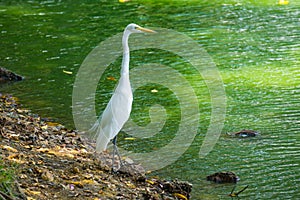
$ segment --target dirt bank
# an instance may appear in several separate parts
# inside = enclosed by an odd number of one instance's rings
[[[14,184],[9,183],[0,185],[0,198],[9,199],[74,199],[166,199],[189,199],[192,186],[188,183],[179,181],[168,181],[147,177],[139,165],[128,165],[118,173],[112,174],[107,161],[111,160],[111,156],[106,153],[100,155],[96,155],[91,148],[89,148],[79,134],[75,131],[66,129],[61,125],[56,123],[43,121],[38,115],[32,113],[28,110],[20,108],[15,98],[7,95],[0,94],[0,156],[2,160],[0,163],[0,167],[6,171],[12,171],[14,175]]]

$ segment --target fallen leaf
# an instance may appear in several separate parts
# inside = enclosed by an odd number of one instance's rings
[[[93,180],[87,180],[87,179],[80,182],[84,185],[88,184],[91,185],[95,185],[96,182]]]
[[[108,75],[107,80],[116,81],[116,79],[114,77],[110,76],[109,77]]]
[[[32,195],[39,195],[42,193],[39,191],[33,191],[28,189],[27,188],[25,192]]]
[[[27,179],[29,177],[25,174],[20,174],[19,177],[21,179]]]
[[[282,5],[288,5],[289,3],[289,1],[287,0],[279,0],[279,3],[277,4]]]
[[[41,126],[42,130],[47,130],[48,129],[48,125],[43,125],[45,126]]]
[[[127,140],[136,140],[136,138],[132,137],[127,137],[123,139]]]
[[[61,124],[54,122],[47,122],[45,123],[49,126],[60,126]]]
[[[36,200],[36,199],[31,197],[27,197],[27,200]]]
[[[9,137],[10,139],[15,140],[19,140],[20,134],[10,134]]]
[[[45,148],[41,148],[36,150],[39,152],[44,153],[50,152],[48,151],[51,149]]]
[[[186,197],[186,196],[179,193],[174,193],[173,195],[178,198],[180,199],[187,200],[189,199]]]
[[[23,147],[27,149],[32,149],[32,146],[30,145],[24,145]]]
[[[17,112],[19,113],[23,113],[24,111],[20,109],[16,109]]]
[[[23,160],[21,160],[21,157],[25,155],[19,154],[13,154],[7,157],[7,159],[8,159],[19,164],[23,164],[26,162]]]
[[[54,155],[60,157],[65,157],[74,158],[75,156],[76,155],[80,153],[80,151],[75,150],[66,148],[62,148],[58,146],[57,145],[54,149],[42,148],[41,148],[37,150],[38,152],[47,153],[51,155]]]
[[[150,180],[147,179],[146,182],[152,185],[155,183],[154,181]]]
[[[18,150],[12,147],[5,145],[1,145],[1,148],[5,150],[7,150],[13,152],[18,152]]]
[[[70,71],[63,70],[63,74],[64,73],[71,75],[74,73]]]
[[[87,153],[89,152],[85,149],[80,149],[80,153],[79,151],[80,155],[82,153]]]
[[[129,182],[126,182],[126,185],[131,188],[133,189],[137,187],[133,184]]]
[[[120,4],[121,3],[129,2],[131,0],[119,0]]]
[[[71,133],[66,133],[66,135],[64,136],[69,137],[76,137],[77,136],[75,132],[69,132]]]

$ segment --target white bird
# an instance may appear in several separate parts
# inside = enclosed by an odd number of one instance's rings
[[[133,96],[129,76],[129,68],[130,52],[128,44],[128,39],[131,33],[155,33],[155,31],[149,29],[143,28],[137,25],[132,23],[127,26],[124,31],[122,40],[123,50],[123,56],[121,70],[121,75],[117,86],[114,92],[101,117],[95,124],[91,130],[96,130],[96,151],[99,152],[106,150],[108,144],[111,139],[113,139],[114,148],[117,150],[116,143],[116,137],[119,132],[123,126],[129,118],[131,112],[132,106]]]

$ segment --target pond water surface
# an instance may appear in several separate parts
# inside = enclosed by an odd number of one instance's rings
[[[288,5],[279,5],[276,0],[246,1],[213,0],[209,1],[134,1],[123,3],[116,1],[56,1],[52,0],[10,1],[1,0],[0,5],[0,32],[1,36],[0,65],[24,76],[25,81],[1,86],[0,92],[8,92],[19,98],[23,106],[42,116],[53,118],[70,128],[74,128],[72,109],[72,92],[76,75],[84,59],[99,43],[116,34],[121,33],[126,25],[133,22],[146,27],[159,27],[176,31],[188,36],[205,49],[215,64],[222,79],[226,96],[226,110],[225,121],[219,139],[211,152],[206,157],[199,157],[199,150],[209,128],[212,111],[212,104],[205,77],[201,77],[184,59],[172,53],[158,49],[135,51],[131,53],[131,69],[144,63],[157,63],[170,66],[184,77],[193,88],[199,104],[194,108],[199,109],[200,115],[196,119],[192,113],[189,120],[198,123],[197,133],[190,144],[177,144],[188,145],[187,150],[177,161],[153,173],[165,178],[188,180],[193,183],[193,199],[227,199],[234,184],[216,184],[205,181],[205,176],[218,171],[234,171],[241,179],[237,185],[237,191],[249,184],[249,188],[240,194],[241,199],[300,199],[300,67],[300,2],[291,0]],[[155,151],[167,144],[175,137],[182,115],[180,102],[168,87],[158,84],[148,83],[135,90],[133,110],[131,117],[138,125],[145,126],[150,122],[148,110],[154,105],[162,105],[167,116],[162,130],[152,138],[130,140],[124,133],[120,134],[120,146],[132,150],[143,152]],[[96,97],[96,108],[99,113],[105,108],[119,75],[121,56],[107,68],[98,86]],[[261,132],[257,138],[234,138],[225,133],[243,129],[252,129]],[[174,85],[181,85],[179,81],[167,76]],[[156,159],[165,159],[158,154]]]

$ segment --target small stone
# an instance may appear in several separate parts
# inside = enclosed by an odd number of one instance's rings
[[[80,171],[78,167],[74,167],[73,170],[74,173],[79,173]]]
[[[44,170],[41,176],[41,177],[43,180],[52,182],[54,179],[53,174],[48,171],[49,170]]]

